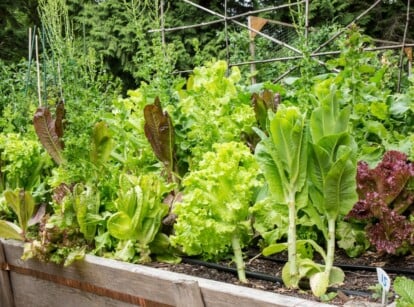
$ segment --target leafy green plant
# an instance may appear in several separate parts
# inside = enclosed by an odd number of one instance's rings
[[[79,226],[79,230],[83,235],[88,242],[92,242],[96,234],[96,224],[102,220],[101,216],[99,215],[100,201],[100,196],[98,191],[93,187],[89,185],[78,183],[73,187],[72,198],[73,203],[73,207],[76,217],[77,222]]]
[[[328,95],[320,98],[320,106],[312,112],[310,120],[311,151],[309,165],[309,174],[311,182],[309,189],[309,195],[312,204],[323,217],[327,224],[322,230],[327,242],[325,263],[323,272],[318,272],[310,277],[310,283],[313,293],[317,296],[324,295],[329,285],[343,283],[344,273],[338,268],[333,267],[336,239],[336,222],[339,216],[344,216],[351,210],[357,198],[356,189],[356,145],[348,131],[348,127],[350,111],[349,107],[341,108],[336,89],[332,88]]]
[[[374,51],[366,52],[360,52],[361,49],[372,45],[372,38],[362,34],[359,28],[355,26],[346,31],[346,37],[341,43],[341,54],[338,58],[327,61],[328,67],[340,69],[339,73],[332,75],[325,80],[325,90],[328,90],[333,83],[342,92],[342,104],[352,106],[350,120],[352,132],[359,146],[359,158],[373,164],[379,161],[385,151],[405,146],[406,134],[402,132],[407,126],[400,115],[396,116],[392,114],[391,110],[395,109],[396,97],[390,93],[396,88],[398,68],[394,58],[390,52],[380,54]],[[319,87],[322,88],[322,82]]]
[[[266,131],[268,124],[267,125],[268,119],[268,110],[271,110],[272,112],[276,112],[277,108],[280,103],[280,94],[276,93],[275,95],[271,90],[265,89],[262,93],[258,94],[259,93],[252,93],[252,102],[256,117],[258,123],[261,130]]]
[[[260,217],[267,213],[252,211],[259,219],[254,225],[262,228],[259,232],[265,232],[268,246],[263,249],[263,254],[267,255],[288,249],[288,261],[281,274],[286,287],[297,288],[302,277],[309,277],[313,293],[319,297],[325,294],[329,285],[341,283],[345,275],[340,269],[333,267],[335,244],[335,232],[336,222],[339,216],[347,214],[357,199],[355,178],[356,146],[348,131],[350,108],[341,108],[338,93],[334,87],[330,92],[317,96],[320,106],[312,111],[309,121],[306,116],[297,107],[281,105],[270,122],[269,137],[264,137],[256,148],[256,156],[262,168],[269,187],[270,194],[274,201],[271,205],[278,214],[282,213],[281,204],[288,205],[288,221],[282,218],[274,219],[269,215],[266,220]],[[298,239],[296,231],[299,225],[317,227],[327,240],[327,253],[312,238]],[[306,253],[305,245],[309,245],[319,253],[325,261],[325,265],[319,265],[312,261],[312,254]],[[269,238],[280,240],[286,230],[288,243],[269,243]],[[268,232],[273,227],[272,223],[277,226],[277,230]],[[256,206],[263,206],[263,202],[258,202]]]
[[[82,259],[89,247],[90,242],[86,241],[84,236],[80,231],[79,220],[83,227],[87,227],[88,223],[85,210],[76,212],[75,207],[75,200],[72,193],[73,186],[62,185],[60,188],[60,195],[53,204],[53,213],[46,214],[41,220],[38,229],[38,235],[24,245],[24,251],[22,257],[25,260],[33,258],[46,262],[62,263],[66,266],[71,264],[73,261]],[[79,205],[79,200],[76,205]]]
[[[111,190],[107,187],[114,189],[110,174],[116,175],[116,168],[108,165],[110,154],[113,148],[113,140],[107,125],[103,120],[94,125],[90,139],[90,150],[76,162],[72,161],[59,165],[55,170],[49,181],[52,188],[51,212],[44,216],[40,224],[38,237],[26,244],[23,257],[27,259],[35,257],[44,261],[51,261],[68,265],[74,261],[80,259],[93,248],[98,231],[104,229],[105,212],[101,212],[101,207],[106,209],[106,204],[111,200]],[[72,168],[77,168],[82,164],[82,170]],[[84,159],[85,155],[89,159]]]
[[[288,241],[287,245],[288,251],[288,261],[284,268],[283,280],[286,286],[290,288],[297,288],[301,277],[299,271],[299,266],[297,262],[297,248],[296,235],[297,213],[300,208],[306,205],[307,189],[306,181],[307,171],[307,149],[306,116],[297,107],[286,107],[281,105],[276,113],[270,122],[269,137],[264,137],[261,142],[257,145],[255,154],[266,179],[272,197],[276,203],[288,206]],[[274,243],[265,249],[263,253],[268,254],[285,249],[286,245]]]
[[[216,260],[226,256],[232,250],[233,260],[237,264],[238,277],[241,282],[246,282],[242,248],[248,244],[253,235],[249,211],[249,207],[253,201],[254,191],[261,183],[258,179],[259,171],[257,163],[247,147],[239,142],[213,144],[213,151],[205,153],[199,165],[199,169],[191,172],[183,179],[183,202],[176,203],[173,212],[178,216],[174,228],[174,233],[171,239],[173,245],[182,248],[182,251],[188,255],[199,255],[205,259],[212,259]]]
[[[39,221],[36,219],[31,219],[33,215],[35,208],[35,203],[31,193],[23,190],[17,189],[13,191],[11,190],[7,190],[3,193],[7,203],[15,214],[16,214],[17,218],[18,225],[6,220],[0,220],[0,236],[7,239],[26,240],[27,236],[28,227]]]
[[[13,190],[19,188],[32,192],[38,195],[43,194],[44,186],[44,182],[50,174],[53,162],[49,157],[42,149],[41,145],[36,141],[27,136],[15,133],[0,133],[0,192],[9,189]]]
[[[151,261],[151,245],[156,238],[163,240],[159,235],[162,220],[168,212],[168,206],[162,203],[162,197],[171,190],[171,186],[167,185],[155,174],[149,174],[138,177],[131,175],[121,174],[119,179],[120,190],[115,204],[117,211],[108,218],[107,225],[109,234],[119,240],[115,257],[125,260],[143,263]]]
[[[240,141],[242,133],[251,134],[256,119],[250,101],[250,94],[241,92],[237,84],[240,79],[240,71],[234,66],[229,71],[225,61],[217,61],[195,69],[193,74],[188,78],[186,89],[178,91],[180,98],[176,110],[173,114],[174,124],[177,130],[177,159],[188,163],[190,170],[197,169],[197,165],[204,153],[212,150],[213,144],[235,141]]]
[[[156,170],[162,168],[149,142],[145,135],[145,123],[144,110],[146,106],[151,104],[155,98],[153,91],[150,85],[143,84],[139,89],[128,91],[128,97],[115,99],[113,105],[111,112],[105,116],[105,121],[107,122],[115,144],[111,154],[111,158],[121,165],[122,170],[134,173],[139,173]]]
[[[338,220],[336,230],[337,246],[345,251],[349,257],[357,257],[363,254],[371,245],[366,235],[365,226],[364,222],[358,223],[355,221],[350,222],[343,220]]]
[[[407,160],[407,156],[403,153],[396,151],[387,151],[381,161],[375,168],[370,169],[367,163],[361,161],[358,163],[357,180],[357,190],[359,198],[347,216],[348,219],[357,219],[365,224],[366,235],[379,253],[387,253],[391,254],[406,253],[410,250],[413,242],[412,235],[414,230],[414,226],[411,217],[411,212],[414,201],[414,164]]]
[[[414,280],[411,279],[406,277],[400,276],[399,276],[394,280],[393,287],[395,291],[395,292],[398,296],[396,300],[396,306],[399,307],[408,307],[413,305],[414,303]]]

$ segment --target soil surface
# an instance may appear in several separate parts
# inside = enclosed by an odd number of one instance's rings
[[[414,256],[397,257],[395,256],[379,256],[374,253],[368,252],[357,258],[350,258],[340,251],[336,253],[335,261],[335,265],[341,266],[345,273],[345,283],[329,290],[336,293],[336,297],[324,303],[341,306],[376,306],[380,306],[381,298],[375,295],[381,293],[371,288],[378,285],[378,281],[376,267],[380,267],[384,269],[390,277],[392,282],[396,276],[406,276],[410,278],[414,278]],[[319,301],[304,284],[300,290],[290,290],[284,287],[281,278],[281,271],[285,260],[283,256],[279,256],[268,259],[261,257],[255,257],[251,256],[246,259],[246,270],[249,280],[248,284],[242,284],[238,281],[237,274],[233,272],[226,272],[226,270],[234,270],[234,265],[229,262],[223,262],[219,263],[219,269],[201,264],[195,258],[183,259],[182,263],[176,264],[153,263],[151,266],[171,271],[199,277],[258,289],[301,298],[314,301]],[[249,272],[255,272],[267,276],[270,281],[256,278],[249,275]],[[388,303],[392,303],[395,298],[391,288]]]

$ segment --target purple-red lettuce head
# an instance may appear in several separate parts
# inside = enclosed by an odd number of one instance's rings
[[[409,216],[414,208],[414,184],[409,184],[414,182],[414,164],[407,160],[407,155],[398,151],[387,151],[381,161],[375,168],[370,169],[367,163],[361,161],[358,163],[357,178],[357,192],[359,196],[359,200],[347,216],[348,219],[353,218],[367,222],[366,231],[367,235],[372,245],[376,247],[377,251],[395,254],[400,248],[413,243],[413,236],[414,224],[410,221]]]

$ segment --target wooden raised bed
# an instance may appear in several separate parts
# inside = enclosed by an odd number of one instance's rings
[[[68,306],[72,307],[111,306],[121,307],[128,306],[157,307],[225,307],[234,306],[241,307],[301,306],[327,307],[331,305],[225,283],[186,275],[153,268],[142,265],[138,265],[87,255],[84,261],[79,261],[66,268],[50,263],[43,263],[36,260],[24,261],[20,259],[22,254],[22,243],[17,241],[0,239],[0,307],[7,307]]]

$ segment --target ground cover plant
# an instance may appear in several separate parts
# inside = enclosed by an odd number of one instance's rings
[[[379,61],[377,54],[356,52],[370,40],[353,27],[346,34],[343,52],[339,58],[329,62],[330,67],[340,68],[338,73],[310,74],[285,79],[278,84],[265,83],[252,87],[244,86],[238,67],[229,68],[225,61],[211,61],[200,67],[185,81],[178,77],[167,90],[160,81],[144,83],[123,97],[100,95],[99,86],[88,88],[94,80],[65,92],[64,99],[42,101],[39,105],[28,105],[26,112],[31,116],[22,132],[14,131],[12,120],[4,124],[0,137],[0,178],[2,197],[0,201],[0,236],[25,241],[24,258],[36,258],[68,265],[88,253],[135,263],[146,263],[156,260],[177,263],[181,257],[191,255],[210,260],[233,259],[237,264],[240,281],[245,282],[243,253],[253,246],[266,255],[287,251],[288,262],[281,273],[285,287],[299,289],[301,280],[308,280],[315,296],[323,298],[330,286],[343,282],[344,273],[333,265],[336,244],[354,257],[369,251],[379,253],[412,253],[413,130],[404,123],[413,119],[413,79],[401,93],[393,93],[395,83],[386,81],[394,73],[392,64]],[[402,220],[406,221],[405,233],[399,235],[401,245],[390,247],[378,238],[393,235],[388,226]],[[395,220],[389,221],[378,213],[378,208],[386,208]],[[387,181],[380,175],[387,171]],[[108,88],[117,88],[115,83]]]

